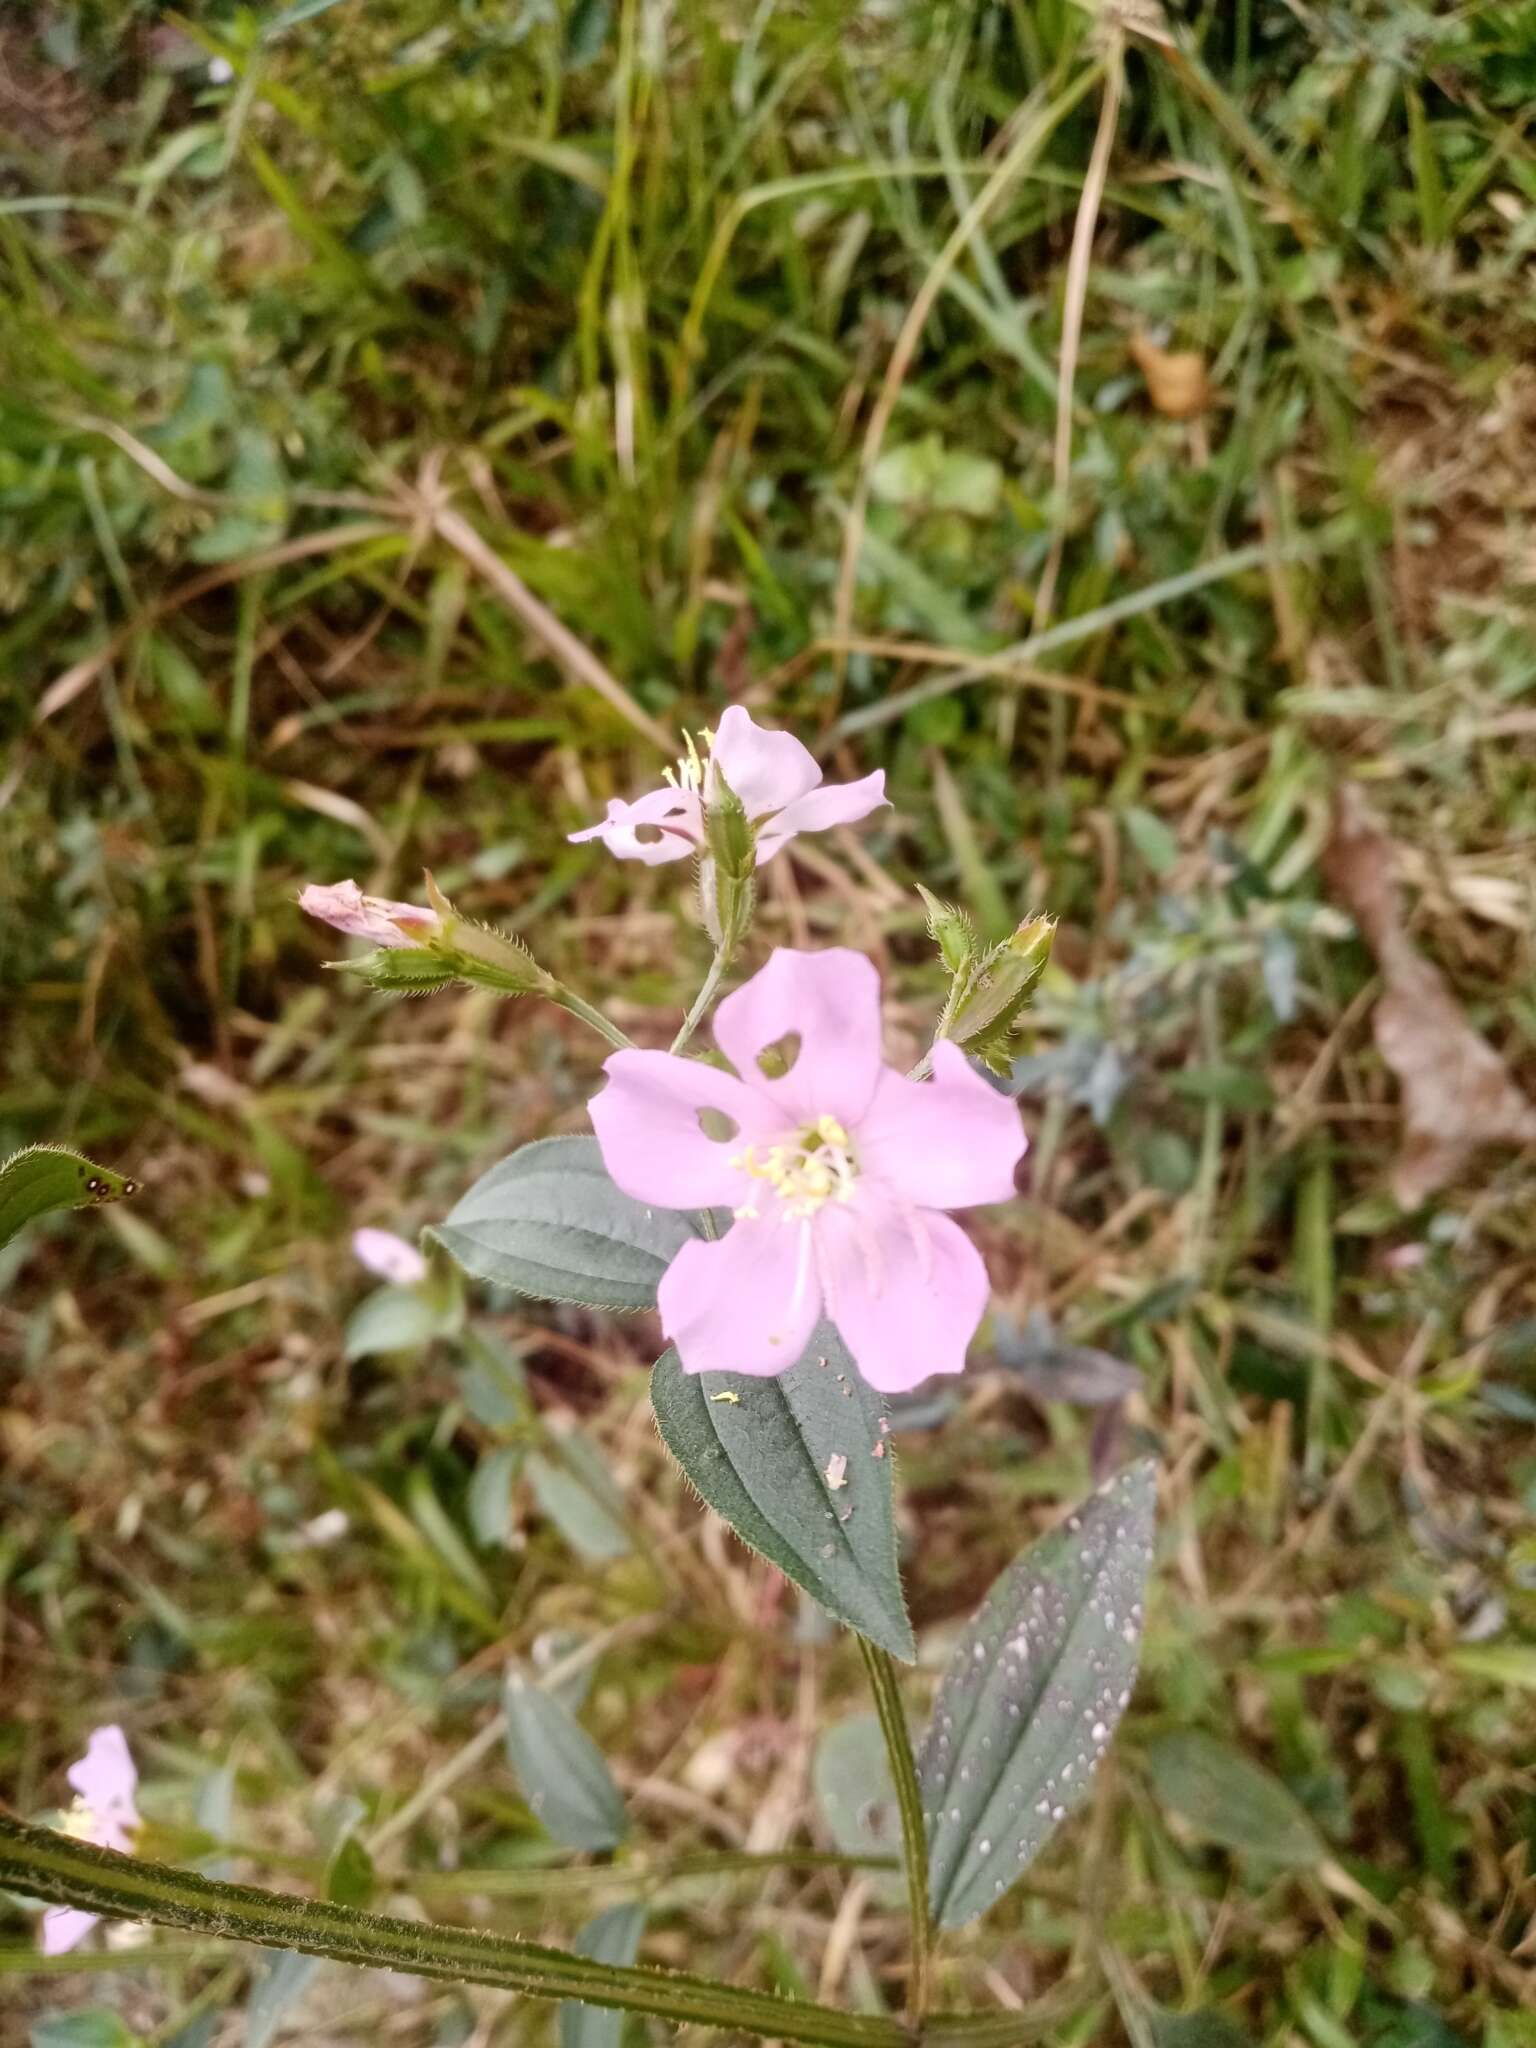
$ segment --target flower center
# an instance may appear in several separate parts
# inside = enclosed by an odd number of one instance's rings
[[[829,1200],[845,1203],[852,1199],[859,1172],[847,1131],[835,1118],[826,1114],[790,1139],[770,1147],[761,1156],[752,1144],[732,1157],[728,1163],[756,1181],[764,1182],[778,1198],[780,1222],[801,1222],[815,1215]],[[762,1213],[751,1200],[734,1211],[737,1220],[756,1219]]]
[[[663,778],[666,784],[682,792],[703,794],[707,772],[707,762],[705,758],[712,748],[714,733],[705,727],[697,737],[688,731],[683,734],[686,751],[676,764],[663,770]],[[703,742],[703,754],[700,750],[699,741]]]

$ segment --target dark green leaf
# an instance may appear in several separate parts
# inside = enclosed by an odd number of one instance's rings
[[[50,2016],[35,2022],[30,2029],[30,2048],[138,2048],[140,2039],[115,2012],[102,2008],[88,2009]]]
[[[1326,1858],[1327,1850],[1313,1822],[1289,1791],[1268,1772],[1209,1735],[1193,1730],[1180,1730],[1157,1739],[1148,1750],[1148,1766],[1156,1796],[1206,1839],[1286,1867],[1311,1868]]]
[[[1248,2048],[1248,2036],[1229,2015],[1217,2008],[1207,2008],[1184,2014],[1155,2010],[1148,2016],[1155,2048]]]
[[[578,1934],[573,1945],[576,1954],[607,1964],[629,1965],[635,1962],[648,1915],[645,1905],[630,1903],[609,1908],[595,1917]],[[560,2048],[620,2048],[624,2032],[625,2014],[575,2001],[564,2001],[559,2008]]]
[[[524,1146],[484,1174],[430,1234],[473,1276],[535,1298],[620,1310],[654,1307],[657,1286],[671,1260],[694,1233],[689,1217],[679,1212],[650,1208],[622,1193],[607,1176],[595,1138],[561,1137]]]
[[[800,1362],[774,1379],[722,1373],[685,1374],[674,1350],[666,1351],[652,1374],[652,1397],[660,1433],[693,1485],[744,1541],[801,1586],[830,1613],[907,1662],[916,1654],[900,1582],[892,1502],[892,1477],[880,1399],[863,1381],[835,1330],[823,1322]]]
[[[529,1807],[554,1838],[572,1849],[601,1850],[614,1847],[626,1833],[627,1819],[621,1795],[596,1745],[560,1702],[514,1671],[508,1679],[505,1698],[507,1755]]]
[[[1055,1530],[1035,1544],[1000,1578],[959,1644],[942,1684],[919,1763],[929,1841],[930,1896],[935,1916],[944,1926],[960,1926],[986,1910],[1022,1873],[1059,1821],[1080,1802],[1132,1690],[1138,1660],[1143,1594],[1152,1556],[1155,1474],[1145,1461],[1121,1473]]]

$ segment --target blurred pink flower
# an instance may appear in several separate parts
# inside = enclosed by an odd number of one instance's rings
[[[379,1228],[366,1227],[355,1231],[352,1240],[352,1249],[356,1258],[370,1273],[397,1286],[417,1285],[427,1277],[427,1261],[416,1247],[396,1234]]]
[[[67,1778],[77,1796],[60,1823],[63,1832],[101,1847],[131,1854],[140,1821],[135,1804],[137,1773],[122,1729],[114,1723],[93,1730],[84,1755],[68,1769]],[[74,1948],[98,1921],[99,1915],[73,1907],[52,1906],[42,1915],[41,1944],[44,1954],[57,1955]]]
[[[366,896],[351,879],[332,885],[309,884],[300,892],[299,905],[306,913],[351,936],[367,938],[380,947],[395,948],[421,944],[441,926],[438,913],[430,908]]]
[[[739,798],[757,830],[756,857],[760,866],[799,832],[816,831],[859,820],[886,803],[883,770],[849,784],[824,785],[822,771],[809,751],[791,734],[758,727],[744,708],[734,705],[723,713],[716,733],[707,735],[704,759],[690,740],[688,755],[666,774],[666,786],[630,802],[611,800],[604,822],[568,836],[577,843],[599,838],[615,856],[660,865],[698,852],[704,840],[704,812],[712,795],[716,769]]]
[[[836,1326],[866,1381],[882,1391],[908,1390],[933,1374],[959,1372],[990,1292],[982,1257],[944,1210],[1008,1199],[1026,1142],[1016,1106],[977,1075],[957,1047],[942,1041],[934,1048],[932,1081],[917,1084],[882,1063],[879,979],[869,960],[846,949],[809,954],[779,949],[757,975],[719,1004],[713,1034],[736,1073],[667,1053],[625,1049],[606,1061],[607,1085],[591,1103],[592,1119],[608,1172],[636,1200],[668,1208],[727,1208],[736,1220],[723,1239],[686,1243],[662,1278],[658,1300],[662,1323],[685,1368],[773,1376],[798,1362],[823,1315]]]

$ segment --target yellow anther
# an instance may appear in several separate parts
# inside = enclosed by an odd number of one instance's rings
[[[761,1157],[751,1144],[730,1158],[729,1164],[750,1179],[764,1181],[780,1199],[780,1221],[797,1222],[809,1218],[829,1200],[848,1202],[852,1197],[858,1173],[846,1131],[834,1117],[824,1116],[801,1131],[795,1139],[770,1146]],[[761,1214],[755,1203],[748,1203],[734,1211],[738,1220],[753,1220]]]

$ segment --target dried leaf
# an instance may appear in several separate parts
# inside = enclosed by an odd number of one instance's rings
[[[1383,1058],[1400,1081],[1405,1133],[1391,1176],[1392,1191],[1403,1208],[1414,1208],[1452,1180],[1482,1144],[1536,1142],[1536,1108],[1511,1080],[1502,1059],[1469,1025],[1439,972],[1419,952],[1405,931],[1393,874],[1395,850],[1357,788],[1346,783],[1337,796],[1332,836],[1323,860],[1330,889],[1350,911],[1379,964],[1385,988],[1373,1015],[1374,1036]]]
[[[1214,400],[1204,357],[1199,351],[1167,351],[1145,335],[1138,332],[1129,340],[1129,353],[1144,376],[1152,406],[1166,416],[1178,419],[1192,418],[1207,410]]]

